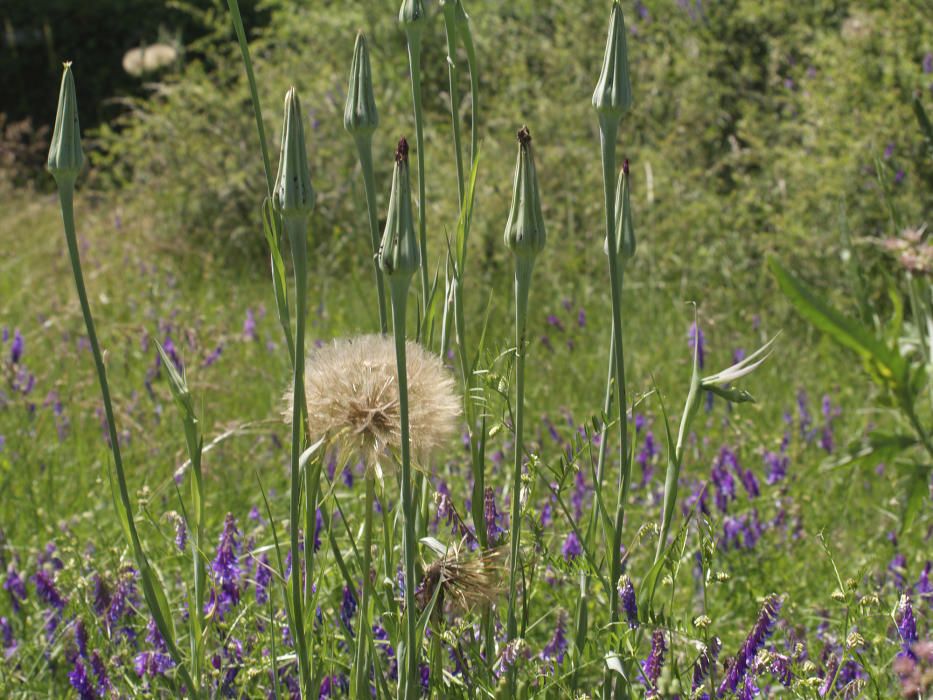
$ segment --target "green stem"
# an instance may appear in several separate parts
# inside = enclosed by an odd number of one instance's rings
[[[354,667],[355,676],[356,696],[359,700],[370,700],[369,677],[369,664],[367,654],[369,647],[369,638],[372,633],[369,611],[372,586],[371,575],[372,526],[375,497],[375,479],[373,475],[368,474],[365,478],[366,486],[366,493],[363,538],[362,591],[360,609],[359,628],[357,636],[357,652]]]
[[[521,499],[522,467],[524,454],[523,435],[524,413],[524,387],[527,308],[531,276],[534,262],[532,257],[516,257],[515,282],[516,316],[516,393],[515,416],[515,437],[510,526],[510,565],[508,611],[507,616],[507,637],[510,642],[518,637],[516,610],[521,528]]]
[[[458,197],[459,207],[463,206],[465,193],[464,182],[461,140],[459,106],[459,71],[456,61],[457,45],[456,6],[452,3],[447,3],[443,7],[447,45],[447,57],[450,99],[458,190]]]
[[[467,59],[470,75],[471,105],[471,136],[470,167],[471,171],[476,161],[478,145],[478,124],[479,120],[478,91],[478,83],[479,79],[475,47],[473,41],[471,30],[468,25],[462,33],[462,38],[467,55]]]
[[[153,579],[154,574],[145,555],[136,527],[127,485],[106,371],[85,287],[74,223],[74,179],[65,179],[57,182],[64,230],[78,296],[88,335],[103,401],[119,494],[119,505],[122,511],[120,515],[130,542],[138,568],[145,598],[148,607],[174,661],[183,682],[195,697],[200,697],[200,690],[189,672],[175,643],[174,636],[168,620],[163,614]]]
[[[369,133],[356,134],[355,139],[364,180],[364,185],[373,252],[373,265],[375,271],[381,333],[385,335],[388,330],[387,312],[383,276],[376,259],[380,243],[380,238],[375,186],[372,152],[372,137]]]
[[[618,243],[615,230],[615,150],[618,128],[618,119],[600,116],[601,157],[603,169],[605,216],[609,255],[610,286],[612,305],[612,327],[615,340],[614,357],[617,399],[620,415],[620,439],[621,471],[618,488],[618,496],[610,556],[610,580],[614,585],[621,573],[621,557],[620,550],[624,517],[625,498],[628,492],[631,466],[628,456],[628,427],[626,417],[626,397],[621,305],[623,281],[623,272],[618,253]],[[610,595],[610,624],[614,627],[619,621],[619,595]],[[613,679],[612,672],[607,669],[603,690],[603,700],[609,699]]]
[[[426,207],[425,184],[425,165],[421,76],[420,66],[421,58],[421,39],[420,30],[406,30],[409,57],[416,135],[417,161],[418,166],[419,210],[419,240],[421,256],[422,314],[427,315],[429,288],[429,279],[426,240]]]
[[[315,458],[313,463],[304,465],[304,534],[305,543],[304,552],[305,574],[303,590],[305,609],[309,609],[312,592],[314,549],[313,543],[316,536],[315,530],[317,521],[316,517],[318,492],[321,464],[320,459]]]
[[[290,480],[291,487],[289,528],[292,557],[291,578],[295,628],[292,632],[299,661],[299,669],[302,680],[303,693],[307,695],[311,678],[304,628],[301,570],[300,563],[299,531],[301,520],[301,478],[299,462],[303,430],[302,419],[303,405],[305,401],[304,388],[304,351],[307,292],[306,218],[285,218],[285,227],[291,246],[295,271],[296,305],[295,356],[293,377],[294,389],[292,421],[291,461]],[[306,548],[312,544],[306,540]]]
[[[409,431],[408,392],[406,354],[406,307],[410,278],[403,276],[390,279],[390,288],[393,312],[393,326],[396,349],[400,420],[401,448],[401,485],[404,528],[403,539],[403,548],[405,579],[406,661],[405,682],[406,698],[415,698],[418,685],[418,650],[416,646],[416,624],[417,612],[414,595],[416,546],[415,535],[415,505],[413,501]]]

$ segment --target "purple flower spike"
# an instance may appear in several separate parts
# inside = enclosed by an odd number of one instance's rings
[[[912,647],[918,640],[917,626],[910,597],[907,595],[903,595],[900,601],[898,611],[897,629],[903,645],[903,648],[898,657],[908,657],[916,661],[916,656]]]
[[[558,622],[551,640],[546,644],[541,653],[541,658],[547,660],[552,660],[559,666],[564,660],[568,644],[566,636],[566,616],[562,611],[558,618]]]
[[[15,365],[19,363],[22,357],[24,350],[24,339],[19,329],[15,329],[13,339],[11,346],[10,353],[10,362]]]
[[[637,603],[635,590],[632,582],[629,576],[625,575],[622,579],[619,589],[619,593],[624,613],[630,629],[637,629],[639,625]]]
[[[782,603],[781,599],[775,595],[771,595],[765,600],[755,624],[729,668],[726,676],[718,690],[718,694],[722,696],[729,692],[737,692],[740,684],[744,679],[748,670],[752,665],[758,652],[774,628]]]
[[[94,686],[91,682],[88,676],[87,671],[79,657],[75,661],[73,670],[68,674],[68,678],[71,685],[75,690],[80,700],[97,700],[98,695]]]
[[[664,656],[666,649],[663,630],[657,629],[653,632],[651,649],[649,655],[642,663],[642,671],[643,675],[642,679],[647,689],[646,697],[654,698],[658,697],[657,690],[657,682],[660,676],[664,661]]]
[[[495,493],[491,487],[487,487],[484,492],[484,515],[486,530],[487,546],[491,548],[497,546],[504,530],[499,526],[499,514],[496,507],[495,500]]]
[[[272,570],[270,566],[268,555],[264,552],[258,563],[256,572],[255,593],[255,599],[258,604],[264,604],[268,602],[268,587],[272,580]]]
[[[225,519],[224,529],[221,534],[216,555],[212,563],[212,569],[215,585],[219,586],[219,593],[212,592],[211,596],[212,600],[208,602],[208,609],[215,608],[220,619],[235,606],[239,603],[240,592],[239,588],[241,571],[238,558],[239,544],[238,538],[239,534],[234,516],[228,513]]]
[[[11,604],[14,613],[19,612],[21,602],[26,600],[27,594],[25,584],[12,561],[8,566],[6,575],[3,585],[3,589],[9,592]]]
[[[566,538],[562,546],[562,554],[565,560],[569,562],[572,561],[584,553],[581,541],[575,532],[570,532]]]
[[[60,610],[64,609],[66,602],[55,586],[52,575],[42,568],[31,579],[35,585],[38,598],[43,602],[55,609]]]
[[[693,673],[692,690],[696,691],[702,686],[706,679],[712,666],[717,660],[722,647],[721,640],[717,637],[713,637],[708,646],[694,664]]]

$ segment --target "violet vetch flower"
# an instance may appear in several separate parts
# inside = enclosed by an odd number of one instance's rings
[[[96,689],[88,676],[86,668],[80,658],[76,658],[74,664],[74,668],[68,675],[69,682],[76,692],[80,700],[97,700],[98,696]]]
[[[569,562],[573,561],[578,557],[583,554],[583,549],[581,541],[575,532],[571,532],[567,536],[562,546],[562,554],[565,560]]]
[[[140,677],[152,677],[163,675],[169,670],[174,667],[175,663],[167,653],[167,647],[164,639],[159,632],[154,620],[150,619],[147,626],[146,640],[154,649],[142,652],[135,657],[134,668]]]
[[[216,610],[220,619],[231,609],[239,603],[239,589],[241,570],[238,557],[239,543],[238,539],[239,533],[236,527],[236,521],[232,514],[228,513],[225,519],[224,527],[220,537],[217,553],[212,563],[212,570],[215,583],[220,588],[219,592],[212,590],[210,599],[206,605],[205,614],[209,614],[212,609]]]
[[[786,477],[789,464],[789,459],[783,451],[780,454],[770,451],[764,454],[764,460],[767,470],[765,481],[767,485],[773,485],[781,481]]]
[[[718,689],[718,693],[721,697],[727,692],[736,692],[745,677],[748,670],[753,663],[757,654],[772,631],[776,622],[782,603],[781,599],[775,595],[770,595],[765,600],[755,624],[729,668],[725,678]]]
[[[178,550],[184,552],[186,548],[187,540],[187,528],[184,520],[181,516],[177,515],[175,517],[175,543]]]
[[[24,339],[19,329],[15,329],[10,349],[10,360],[13,365],[18,364],[23,356],[24,348]]]
[[[56,117],[47,163],[47,169],[59,184],[69,182],[73,183],[84,164],[84,157],[81,143],[75,84],[70,62],[65,62]]]
[[[636,595],[632,580],[628,575],[623,575],[618,586],[618,591],[627,622],[630,629],[637,629],[639,625],[637,603]]]
[[[74,639],[79,655],[84,658],[87,658],[88,654],[87,643],[88,641],[86,628],[82,620],[78,619],[75,623],[73,629]]]
[[[102,659],[99,653],[96,651],[92,654],[90,663],[95,675],[97,679],[96,689],[99,696],[107,698],[112,686]]]
[[[354,634],[353,626],[352,622],[358,606],[357,601],[352,591],[346,586],[344,586],[342,596],[340,608],[340,619],[348,632],[352,637]]]
[[[917,626],[910,597],[906,594],[901,597],[898,607],[897,622],[897,630],[902,642],[903,647],[898,657],[908,657],[916,661],[916,656],[912,647],[918,640]]]
[[[64,609],[66,602],[57,589],[55,585],[53,577],[44,569],[39,569],[31,579],[35,585],[38,598],[43,602],[52,607],[60,611]]]
[[[257,564],[255,584],[255,599],[257,603],[261,605],[267,603],[269,598],[268,593],[268,587],[272,580],[272,570],[270,566],[268,555],[264,552]]]
[[[702,686],[710,672],[710,668],[715,664],[717,660],[722,647],[721,640],[717,637],[713,637],[709,644],[698,658],[694,664],[693,671],[692,690],[696,691]]]
[[[789,687],[793,678],[793,674],[791,668],[791,659],[785,655],[774,653],[772,657],[769,670],[774,677],[785,687]]]
[[[933,562],[927,561],[914,587],[914,591],[918,599],[924,601],[929,605],[933,605],[933,584],[930,580],[931,567],[933,569]]]
[[[491,487],[486,487],[484,493],[484,517],[486,528],[486,535],[487,547],[491,548],[497,546],[503,531],[498,522],[500,517],[495,504],[495,493]]]
[[[562,610],[558,617],[557,625],[550,641],[546,644],[541,653],[541,659],[554,661],[558,666],[561,665],[564,659],[568,645],[568,641],[566,637],[566,616]]]
[[[10,562],[8,565],[5,579],[2,588],[8,592],[11,600],[11,606],[14,613],[18,613],[20,609],[20,603],[26,600],[27,594],[25,584],[19,573],[16,569],[14,563]]]
[[[641,663],[642,671],[642,680],[647,689],[646,697],[657,697],[657,682],[660,676],[664,661],[664,657],[666,650],[666,646],[664,636],[664,632],[657,628],[653,633],[652,638],[651,649],[647,658]]]
[[[0,641],[4,652],[3,657],[8,660],[16,651],[18,646],[13,634],[12,626],[7,617],[0,617]]]

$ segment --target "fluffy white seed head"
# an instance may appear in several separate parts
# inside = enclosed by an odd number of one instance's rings
[[[310,437],[312,442],[324,439],[337,450],[341,459],[361,457],[368,471],[378,468],[385,472],[392,461],[385,459],[387,452],[400,452],[400,414],[394,342],[391,337],[374,334],[335,340],[311,352],[306,360],[305,389]],[[409,436],[416,467],[428,470],[431,456],[440,448],[449,444],[455,432],[460,412],[460,401],[455,392],[453,379],[438,357],[411,340],[405,344],[409,400]],[[294,395],[293,386],[286,394],[284,415],[287,421],[291,420]]]

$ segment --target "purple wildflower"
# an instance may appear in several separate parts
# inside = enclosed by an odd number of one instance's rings
[[[24,339],[19,329],[15,329],[13,339],[11,344],[10,353],[10,362],[15,365],[19,363],[22,357],[24,350]]]
[[[150,619],[147,626],[146,641],[152,645],[153,649],[149,651],[145,651],[137,655],[134,662],[135,670],[140,677],[153,677],[164,674],[175,665],[173,660],[167,655],[167,646],[154,621]]]
[[[637,603],[635,590],[631,579],[628,575],[624,575],[620,581],[619,594],[623,609],[630,629],[637,629],[639,625]]]
[[[99,574],[95,574],[94,579],[94,595],[93,608],[98,617],[102,617],[106,613],[110,606],[111,602],[111,595],[108,587]]]
[[[216,363],[219,359],[221,355],[223,350],[223,344],[218,344],[214,350],[206,356],[202,364],[203,367],[209,367]]]
[[[722,647],[721,640],[717,637],[713,637],[703,653],[699,656],[694,664],[692,686],[692,690],[696,691],[702,686],[709,673],[712,666],[717,660]]]
[[[550,641],[546,644],[541,653],[541,658],[547,660],[553,660],[558,666],[561,665],[564,659],[568,645],[566,634],[566,616],[563,611],[559,614],[556,627],[553,635]]]
[[[791,668],[791,661],[789,657],[785,655],[775,653],[772,656],[770,667],[771,674],[785,687],[790,687],[793,676]]]
[[[101,697],[107,696],[112,687],[111,683],[108,676],[102,658],[96,650],[91,657],[91,666],[97,679],[97,684],[96,688],[98,693]]]
[[[136,571],[128,566],[120,575],[113,593],[109,598],[109,603],[105,615],[105,625],[110,632],[125,614],[133,614],[132,610],[139,600],[135,582]],[[97,601],[95,589],[95,606]]]
[[[897,629],[902,642],[903,648],[898,656],[902,657],[906,656],[916,660],[916,656],[911,647],[919,640],[918,636],[916,622],[910,597],[907,595],[903,595],[899,603],[897,619]]]
[[[800,435],[808,442],[812,441],[814,434],[811,429],[812,427],[813,419],[808,407],[808,395],[802,388],[797,395],[797,405]]]
[[[933,605],[933,584],[930,580],[931,567],[933,569],[933,562],[927,561],[914,587],[914,592],[919,599],[924,601],[929,605]]]
[[[487,487],[484,492],[484,517],[485,521],[487,546],[491,548],[496,546],[498,543],[503,531],[498,522],[499,516],[495,502],[495,493],[491,487]]]
[[[465,538],[471,544],[476,542],[475,535],[469,527],[462,519],[457,510],[451,498],[445,493],[436,493],[435,498],[437,505],[437,513],[438,519],[444,519],[453,532],[457,532],[460,536]]]
[[[564,327],[562,323],[558,317],[553,314],[549,314],[547,318],[547,324],[553,327],[558,331],[563,333]]]
[[[358,607],[356,599],[352,590],[348,587],[344,585],[340,609],[340,618],[350,635],[354,635],[352,621]]]
[[[906,585],[906,580],[905,576],[907,565],[906,556],[901,553],[897,553],[890,562],[887,568],[897,590],[903,590]]]
[[[587,488],[584,474],[582,470],[578,470],[575,476],[575,485],[574,490],[571,496],[571,501],[574,511],[576,519],[579,520],[582,516],[583,508],[587,492]]]
[[[80,700],[96,700],[98,697],[96,690],[89,678],[85,667],[80,658],[77,658],[74,663],[74,668],[68,675],[69,682],[77,693]]]
[[[751,675],[746,674],[742,689],[738,695],[738,700],[752,700],[759,695],[760,689],[755,685]]]
[[[251,308],[247,309],[242,331],[244,340],[253,341],[257,340],[256,321],[254,313]]]
[[[653,632],[651,648],[649,655],[642,663],[642,680],[647,689],[646,697],[657,697],[657,684],[663,665],[666,648],[663,630],[657,629]]]
[[[764,455],[764,460],[767,470],[765,481],[767,485],[773,485],[783,480],[786,476],[789,463],[789,459],[782,451],[780,454],[770,451]]]
[[[7,568],[7,572],[3,585],[3,589],[9,592],[12,608],[14,613],[19,612],[20,608],[20,602],[25,601],[27,597],[25,584],[19,573],[16,569],[14,563],[11,561]]]
[[[187,544],[187,530],[185,522],[183,518],[179,516],[176,516],[175,521],[175,544],[179,551],[184,552]]]
[[[925,74],[933,73],[933,52],[927,52],[924,56],[922,60],[922,69]]]
[[[719,688],[718,692],[721,697],[727,692],[736,692],[757,654],[772,631],[782,604],[781,599],[775,595],[770,595],[765,600],[755,624],[729,668],[725,678]]]
[[[257,564],[255,584],[255,599],[258,604],[264,604],[268,602],[268,587],[272,580],[272,570],[269,563],[269,559],[267,554],[263,553]]]
[[[0,641],[1,639],[4,652],[4,658],[10,658],[17,649],[17,644],[13,635],[12,626],[7,617],[0,617]]]
[[[51,607],[61,611],[67,603],[55,586],[53,577],[44,569],[39,569],[31,579],[35,583],[38,599]]]
[[[577,320],[577,324],[579,328],[584,328],[586,325],[586,315],[584,309],[580,308],[578,313]]]
[[[211,599],[207,604],[207,612],[214,608],[220,619],[235,606],[239,603],[240,592],[239,587],[241,571],[238,557],[239,543],[238,539],[239,533],[236,527],[236,521],[232,514],[228,513],[225,519],[224,527],[220,537],[217,552],[212,563],[212,569],[215,585],[219,587],[219,592],[212,590]]]
[[[562,546],[562,554],[565,560],[569,562],[575,559],[583,553],[583,549],[581,541],[575,532],[570,532],[567,536]]]
[[[87,632],[83,621],[79,619],[75,623],[73,629],[75,643],[79,654],[82,657],[87,658],[88,654],[87,644],[88,640],[87,636]]]

